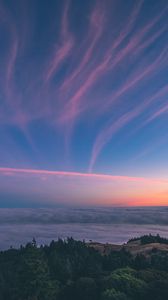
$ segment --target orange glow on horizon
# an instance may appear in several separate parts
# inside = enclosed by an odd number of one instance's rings
[[[56,171],[32,169],[8,168],[0,168],[0,176],[3,177],[5,181],[14,182],[16,181],[15,185],[12,184],[12,189],[9,184],[9,190],[16,194],[19,193],[24,195],[24,188],[32,197],[32,191],[35,198],[37,197],[37,190],[44,199],[47,199],[43,201],[54,203],[57,199],[61,199],[61,203],[80,205],[111,206],[168,206],[168,179],[138,177],[120,176],[92,173],[86,173],[63,171]],[[19,180],[19,184],[17,184],[18,178]]]

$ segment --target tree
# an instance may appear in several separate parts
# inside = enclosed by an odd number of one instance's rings
[[[113,288],[112,289],[108,289],[104,292],[102,296],[102,300],[129,300],[129,299],[123,292],[117,291]]]
[[[76,281],[75,288],[75,299],[86,300],[97,300],[97,287],[94,279],[93,278],[83,277],[84,278],[80,278]]]

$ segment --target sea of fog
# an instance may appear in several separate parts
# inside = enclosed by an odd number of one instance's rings
[[[168,237],[168,207],[143,207],[139,208],[135,207],[119,208],[39,208],[31,209],[27,208],[17,209],[12,208],[8,209],[4,208],[0,209],[0,249],[8,249],[10,246],[17,247],[21,244],[25,244],[30,241],[31,241],[34,236],[38,244],[48,244],[54,239],[72,237],[79,240],[103,242],[119,244],[127,242],[130,238],[146,234],[159,234],[164,237]]]

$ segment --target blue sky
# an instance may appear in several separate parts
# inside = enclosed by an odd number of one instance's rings
[[[167,152],[168,148],[168,124],[167,120],[168,110],[168,63],[168,23],[167,19],[168,5],[166,0],[104,0],[83,0],[46,1],[42,0],[6,1],[0,0],[0,66],[0,183],[0,206],[46,205],[51,203],[82,204],[88,203],[97,204],[126,205],[147,204],[164,205],[168,203],[167,174],[168,166]],[[112,183],[108,191],[104,186],[104,175],[109,175],[112,181],[119,175],[120,183]],[[139,185],[132,178],[144,178],[143,188]],[[153,191],[147,179],[157,181]],[[125,187],[124,178],[129,178],[129,185]],[[102,174],[102,180],[96,178],[95,174]],[[34,175],[41,176],[38,182],[34,179]],[[51,171],[57,172],[53,175],[47,175]],[[88,179],[84,178],[82,174],[88,174]],[[67,175],[71,182],[67,184]],[[125,194],[119,192],[125,188]],[[28,174],[23,170],[31,170]],[[35,170],[43,172],[35,174]],[[109,177],[105,185],[109,185]]]

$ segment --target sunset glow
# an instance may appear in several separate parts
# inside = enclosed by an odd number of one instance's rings
[[[101,174],[96,174],[59,171],[40,170],[32,169],[22,169],[0,168],[1,190],[5,189],[7,183],[9,190],[6,194],[11,193],[10,191],[13,190],[13,198],[21,196],[25,192],[30,198],[34,195],[36,195],[36,202],[47,201],[47,205],[62,204],[66,204],[71,205],[75,204],[80,205],[100,205],[109,206],[114,205],[123,206],[127,205],[132,206],[141,206],[158,205],[158,200],[160,206],[167,205],[167,199],[168,193],[167,188],[168,184],[168,180],[157,178],[144,178],[138,177],[116,176]],[[15,182],[16,188],[12,187]],[[23,205],[27,205],[26,204],[23,200]]]

